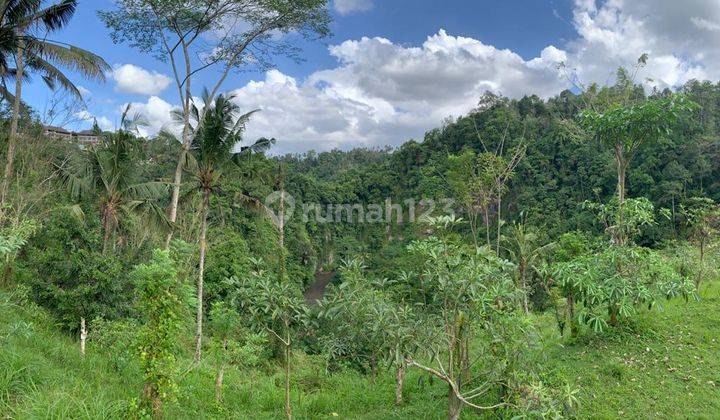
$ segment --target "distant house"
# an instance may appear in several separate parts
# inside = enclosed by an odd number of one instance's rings
[[[73,141],[82,146],[94,145],[99,143],[101,137],[91,130],[86,130],[78,132],[69,131],[61,127],[51,126],[45,126],[44,134],[48,137],[62,140]]]

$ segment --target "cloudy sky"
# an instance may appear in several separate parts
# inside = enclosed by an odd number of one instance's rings
[[[244,110],[259,109],[247,127],[247,140],[270,136],[278,139],[277,153],[402,144],[409,139],[421,139],[424,132],[448,117],[462,115],[473,107],[482,93],[491,90],[515,98],[531,93],[547,98],[571,86],[567,72],[583,82],[610,82],[617,66],[631,66],[642,53],[649,53],[650,61],[638,78],[650,86],[675,87],[691,79],[720,80],[720,0],[331,0],[333,35],[321,42],[301,43],[306,59],[302,64],[278,57],[275,68],[264,72],[244,72],[232,75],[224,85],[224,91],[233,93]],[[96,119],[105,130],[115,128],[124,104],[130,103],[152,123],[144,132],[149,136],[170,123],[170,111],[179,103],[168,66],[125,46],[113,45],[103,24],[96,18],[96,11],[113,9],[113,0],[82,0],[74,21],[56,38],[99,53],[114,67],[105,84],[77,80],[89,104],[82,116]],[[36,82],[29,88],[28,101],[42,112],[51,96]],[[197,79],[194,86],[211,85],[217,74],[209,69]],[[569,71],[557,70],[562,61]]]

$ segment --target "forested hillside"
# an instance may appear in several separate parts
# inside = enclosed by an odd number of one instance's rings
[[[112,43],[126,45],[170,68],[171,77],[131,65],[111,66],[99,55],[51,37],[72,20],[78,1],[0,1],[0,157],[4,163],[0,191],[0,418],[287,418],[449,418],[714,418],[718,412],[720,300],[720,82],[691,80],[681,85],[640,80],[641,71],[656,62],[643,53],[632,69],[618,68],[612,83],[583,85],[571,74],[561,86],[576,86],[549,97],[474,92],[481,83],[461,95],[480,95],[474,108],[415,139],[395,139],[400,146],[279,155],[287,139],[248,135],[251,122],[261,120],[269,133],[279,106],[247,107],[248,91],[265,89],[311,97],[315,91],[335,107],[340,93],[314,72],[304,83],[270,70],[264,82],[249,81],[245,88],[226,91],[225,80],[245,70],[274,69],[274,63],[302,62],[301,46],[331,36],[333,16],[344,16],[353,5],[323,0],[118,0],[110,10],[95,10]],[[73,131],[47,124],[22,93],[33,75],[47,92],[63,91],[83,103],[88,90],[70,80],[80,76],[101,82],[112,76],[119,92],[152,95],[146,104],[126,101],[115,129],[103,129],[94,115],[92,130]],[[441,31],[409,55],[429,51],[446,60],[448,43],[462,44],[464,58],[498,54],[532,74],[546,74],[549,60],[568,56],[552,45],[533,60]],[[348,75],[357,65],[346,51],[373,42],[390,51],[390,40],[365,38],[329,48],[342,67],[326,73]],[[595,2],[575,2],[575,19],[599,15]],[[155,95],[172,85],[180,103],[173,106]],[[694,27],[716,32],[716,23],[694,17]],[[345,110],[321,118],[359,122]],[[315,122],[296,124],[303,133],[317,134]],[[89,122],[89,113],[69,108],[70,115]],[[151,103],[161,104],[162,113],[147,112]],[[570,71],[563,62],[553,64],[554,71]],[[391,107],[395,119],[403,106]]]

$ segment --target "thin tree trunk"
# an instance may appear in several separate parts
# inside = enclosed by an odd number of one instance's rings
[[[281,174],[280,187],[281,191],[280,198],[280,203],[278,223],[279,237],[278,246],[279,244],[279,268],[278,273],[280,282],[285,282],[285,268],[286,268],[284,240],[285,214],[285,202],[284,181],[282,178],[282,166],[281,168]]]
[[[497,203],[498,210],[497,211],[497,228],[496,249],[496,253],[499,257],[500,253],[501,230],[502,219],[501,217],[502,205],[502,198],[501,194],[498,194]]]
[[[286,338],[285,347],[285,412],[287,420],[292,420],[292,413],[290,401],[290,368],[291,346],[291,341],[289,328],[289,324],[287,319],[285,319]]]
[[[619,245],[625,245],[626,241],[624,230],[624,204],[626,196],[626,165],[624,155],[624,150],[622,145],[617,145],[616,150],[617,177],[618,213],[618,225],[614,240]]]
[[[574,297],[572,293],[570,293],[567,298],[567,304],[568,320],[570,323],[570,327],[571,337],[575,337],[577,335],[578,331],[574,313]]]
[[[12,178],[15,152],[18,134],[18,130],[22,93],[22,81],[24,73],[24,41],[21,39],[18,44],[16,59],[16,73],[15,94],[11,124],[6,159],[6,163],[2,183],[0,187],[0,213],[6,202],[10,179]]]
[[[143,399],[145,403],[149,402],[151,406],[152,413],[152,417],[156,419],[163,419],[162,400],[155,386],[150,382],[145,382],[143,389]]]
[[[403,388],[405,373],[405,365],[404,360],[397,365],[396,372],[395,402],[397,406],[403,404]]]
[[[199,362],[201,357],[202,343],[203,306],[203,292],[204,270],[207,242],[206,244],[208,209],[209,205],[210,191],[206,189],[203,193],[202,210],[202,218],[199,247],[200,245],[199,270],[197,289],[197,303],[195,349],[194,361]]]
[[[489,205],[484,208],[484,219],[486,234],[486,238],[487,246],[491,248],[490,229],[490,228]]]
[[[462,403],[457,397],[451,385],[448,385],[448,420],[458,420],[460,417],[462,407]]]
[[[478,240],[477,236],[478,234],[477,230],[477,225],[478,215],[476,211],[472,210],[469,211],[470,219],[470,224],[472,235],[472,237],[475,248],[477,248],[479,244],[478,245]]]
[[[185,61],[185,71],[187,76],[184,81],[185,85],[185,94],[183,99],[181,86],[179,85],[181,99],[183,102],[183,121],[182,144],[181,151],[175,171],[174,176],[169,215],[171,226],[165,241],[165,248],[167,249],[172,239],[173,234],[178,212],[180,191],[182,180],[182,173],[185,160],[190,147],[191,138],[190,133],[190,115],[191,93],[191,63],[187,44],[183,40],[182,42]]]
[[[102,249],[103,255],[107,253],[110,236],[110,225],[108,211],[103,207],[102,225],[103,233],[103,244]]]
[[[81,317],[80,322],[80,352],[83,357],[85,355],[86,343],[87,335],[86,322],[84,317]]]
[[[215,385],[215,397],[218,404],[222,402],[222,390],[224,374],[224,360],[221,360],[219,368],[216,376]],[[228,343],[227,337],[223,341],[223,353],[222,357],[224,358],[227,351]]]
[[[461,381],[470,381],[470,346],[469,337],[466,336],[460,343],[461,347]]]
[[[526,267],[524,263],[521,263],[520,268],[521,287],[523,292],[523,307],[526,315],[530,314],[529,313],[529,309],[528,294],[526,276]]]

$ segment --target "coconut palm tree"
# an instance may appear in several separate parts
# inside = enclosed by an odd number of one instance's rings
[[[86,50],[64,43],[47,39],[48,34],[64,27],[74,15],[78,0],[65,0],[46,6],[44,0],[3,0],[0,4],[0,95],[14,104],[4,173],[0,189],[0,208],[5,203],[10,179],[12,175],[21,104],[23,81],[28,78],[28,73],[38,73],[51,90],[59,87],[67,90],[76,97],[81,98],[81,92],[64,73],[62,69],[78,72],[84,76],[99,80],[105,80],[105,72],[111,68],[102,58]],[[15,80],[15,91],[13,96],[6,87],[9,80]],[[14,56],[15,68],[9,66],[11,56]]]
[[[75,159],[60,167],[60,172],[66,185],[74,199],[78,200],[90,196],[98,202],[103,232],[103,252],[107,252],[111,241],[118,230],[124,228],[124,222],[128,220],[131,214],[137,214],[145,216],[156,222],[167,223],[164,211],[158,203],[167,193],[169,184],[161,182],[143,182],[138,177],[139,170],[138,143],[133,133],[144,123],[140,116],[128,117],[129,104],[121,118],[121,127],[117,132],[107,136],[100,145],[85,150]],[[79,211],[79,205],[74,208]]]
[[[199,361],[201,356],[203,317],[203,288],[205,259],[207,248],[207,231],[211,196],[219,191],[223,168],[232,163],[239,163],[240,156],[251,151],[265,150],[272,142],[262,139],[247,147],[239,147],[246,122],[257,110],[240,115],[238,106],[233,100],[233,96],[220,95],[213,100],[206,90],[203,95],[204,110],[201,114],[196,105],[192,105],[191,113],[193,119],[191,148],[184,169],[189,172],[192,179],[192,191],[198,192],[201,196],[200,212],[201,224],[199,238],[199,269],[197,289],[196,339],[195,360]]]

